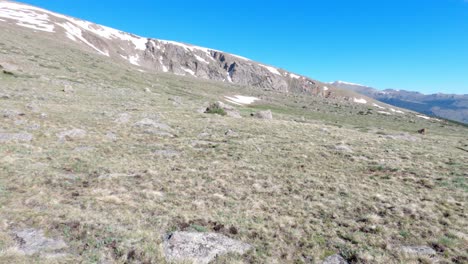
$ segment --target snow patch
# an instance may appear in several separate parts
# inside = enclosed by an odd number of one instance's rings
[[[39,14],[31,10],[42,10],[24,5],[11,2],[5,2],[1,1],[0,4],[0,17],[17,21],[16,25],[29,28],[36,30],[54,33],[55,26],[51,23],[48,14]]]
[[[244,105],[248,105],[253,103],[258,100],[260,100],[259,98],[246,96],[238,95],[236,95],[232,97],[228,96],[225,96],[226,100],[227,101],[236,104]]]
[[[389,109],[392,111],[392,112],[404,114],[404,112],[399,110],[396,110],[392,108]]]
[[[300,79],[301,76],[291,73],[289,74],[291,78],[296,79]]]
[[[146,44],[148,41],[148,39],[123,32],[112,28],[91,23],[91,22],[66,17],[66,19],[84,29],[97,35],[110,40],[115,39],[119,39],[123,41],[128,41],[134,45],[136,49],[141,50],[146,50]]]
[[[66,32],[66,36],[72,40],[77,41],[77,39],[83,42],[100,53],[101,54],[106,56],[110,56],[109,55],[108,51],[102,51],[96,47],[87,40],[82,36],[82,30],[77,26],[69,22],[68,22],[61,24],[57,24],[60,26],[64,28]]]
[[[358,99],[357,98],[353,98],[353,101],[356,103],[365,104],[368,102],[366,100],[362,98]]]
[[[232,56],[243,60],[250,61],[252,60],[249,59],[238,55],[230,54]]]
[[[391,113],[384,111],[377,111],[378,113],[386,115],[391,115]]]
[[[281,74],[276,68],[269,66],[264,65],[262,64],[258,64],[261,66],[265,68],[272,73],[277,75],[281,75]]]
[[[428,120],[432,119],[431,118],[427,116],[421,115],[415,115],[418,117]]]
[[[182,69],[183,70],[188,73],[192,75],[193,76],[195,76],[195,72],[192,70],[187,68],[181,67]]]
[[[229,72],[225,72],[227,73],[227,78],[228,82],[232,83],[233,82]]]
[[[128,60],[129,60],[130,63],[138,66],[142,66],[138,63],[139,59],[139,55],[137,54],[134,56],[129,56]]]
[[[342,84],[357,86],[361,86],[365,87],[367,86],[355,83],[340,81],[338,81],[335,83]]]
[[[373,106],[378,108],[381,109],[385,109],[385,107],[383,107],[377,104],[373,103]]]
[[[210,63],[201,57],[195,54],[196,55],[194,55],[197,60],[203,62],[207,64],[208,64]]]

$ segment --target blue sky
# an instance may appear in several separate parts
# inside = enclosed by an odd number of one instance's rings
[[[292,0],[284,1],[262,0],[212,1],[205,0],[185,1],[134,0],[130,1],[90,0],[22,0],[27,3],[143,36],[178,41],[230,52],[323,81],[340,80],[364,84],[381,89],[388,88],[414,90],[426,93],[444,92],[449,93],[468,93],[468,0]]]

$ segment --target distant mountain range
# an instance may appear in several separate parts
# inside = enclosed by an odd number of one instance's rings
[[[339,88],[351,90],[375,99],[382,102],[402,108],[405,108],[425,114],[452,120],[468,124],[468,94],[461,95],[453,94],[446,94],[440,93],[427,95],[417,92],[412,91],[388,89],[384,90],[380,90],[363,85],[340,81],[336,81],[330,84]]]

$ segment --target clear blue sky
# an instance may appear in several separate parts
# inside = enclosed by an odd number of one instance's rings
[[[226,51],[279,67],[323,81],[341,80],[360,83],[382,89],[389,88],[415,90],[427,93],[441,92],[450,93],[468,93],[468,0],[291,0],[285,1],[262,0],[210,1],[206,0],[190,1],[173,0],[169,1],[149,0],[116,1],[104,0],[22,0],[27,3],[143,36],[178,41]]]

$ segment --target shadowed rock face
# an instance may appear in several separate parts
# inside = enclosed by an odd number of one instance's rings
[[[170,41],[144,38],[110,28],[66,16],[24,4],[4,1],[0,3],[0,27],[12,27],[24,30],[34,30],[41,34],[51,34],[55,39],[77,45],[84,49],[119,60],[123,60],[151,72],[164,72],[204,79],[255,87],[283,92],[304,93],[327,97],[333,97],[333,91],[317,81],[276,68],[258,63],[242,57],[211,49]]]
[[[231,239],[223,235],[214,233],[179,232],[174,232],[166,237],[164,244],[164,250],[167,261],[190,261],[195,264],[207,264],[214,260],[217,256],[229,253],[234,253],[243,254],[248,251],[251,247],[250,245],[236,240]]]

